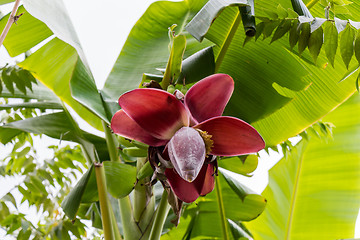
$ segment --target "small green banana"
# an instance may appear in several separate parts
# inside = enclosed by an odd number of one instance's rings
[[[127,147],[122,150],[124,154],[125,154],[132,157],[147,157],[147,149],[144,149],[136,147]]]

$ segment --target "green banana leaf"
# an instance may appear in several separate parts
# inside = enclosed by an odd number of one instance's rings
[[[85,190],[90,178],[91,174],[93,171],[93,165],[91,165],[91,166],[87,171],[77,183],[67,196],[64,199],[61,204],[61,207],[64,211],[67,216],[71,219],[75,219],[76,217],[77,212],[80,206],[81,200],[83,196]]]
[[[235,157],[223,158],[219,161],[218,162],[219,166],[223,168],[242,175],[246,176],[250,176],[251,173],[257,168],[258,164],[258,156],[254,155],[246,155],[248,156]]]
[[[100,94],[98,92],[97,88],[80,43],[75,31],[62,0],[58,0],[50,2],[42,0],[38,1],[31,1],[25,0],[24,3],[25,8],[34,16],[47,24],[47,25],[54,33],[57,37],[74,48],[75,48],[79,57],[75,65],[70,82],[71,96],[67,96],[66,99],[72,99],[72,97],[89,110],[103,120],[109,122],[108,118],[105,111]],[[90,120],[91,116],[88,116],[90,119],[84,118],[87,121],[95,121],[99,119]],[[69,85],[65,84],[67,92]]]
[[[58,102],[23,102],[23,103],[5,104],[0,105],[0,110],[9,109],[14,108],[12,109],[23,108],[34,108],[46,110],[47,109],[56,109],[60,110],[63,109],[62,105]]]
[[[219,72],[227,73],[235,79],[235,91],[225,111],[225,115],[235,116],[251,123],[260,132],[268,146],[274,146],[299,133],[334,109],[352,95],[355,91],[355,77],[352,71],[345,69],[339,52],[335,58],[335,69],[328,65],[324,52],[321,53],[315,66],[308,51],[303,52],[300,58],[296,52],[290,50],[288,41],[284,38],[278,40],[269,45],[270,40],[260,41],[250,41],[243,47],[245,36],[243,29],[239,28],[235,34],[220,66]],[[214,53],[216,58],[223,52],[238,11],[236,7],[228,7],[216,18],[205,37],[208,41],[198,43],[182,28],[201,7],[203,2],[189,0],[184,2],[157,2],[151,5],[132,30],[117,61],[102,91],[107,97],[107,102],[114,103],[112,112],[118,109],[116,103],[119,96],[126,91],[137,87],[141,81],[142,73],[160,74],[155,68],[164,68],[169,55],[168,44],[167,28],[175,23],[179,25],[177,31],[183,30],[188,42],[185,58],[197,50],[214,43]],[[279,3],[286,9],[291,7],[291,1],[284,0],[278,1],[271,1],[257,0],[255,12],[257,16],[265,16],[269,10],[276,12]],[[354,60],[350,62],[350,69],[354,69],[357,65]],[[360,16],[354,8],[353,15]],[[171,12],[171,18],[164,13]]]
[[[333,140],[329,139],[327,143],[313,137],[308,141],[301,141],[291,152],[288,158],[283,158],[270,170],[269,185],[262,194],[268,199],[268,206],[260,217],[246,225],[253,234],[255,239],[345,239],[354,237],[354,228],[360,205],[360,123],[360,95],[356,94],[348,101],[326,117],[324,121],[332,122],[337,127],[333,129]]]
[[[94,145],[101,160],[108,160],[109,158],[108,151],[105,139],[92,134],[90,134],[84,131],[81,131],[80,134],[75,130],[76,126],[74,126],[72,122],[64,111],[43,115],[41,116],[13,122],[0,126],[0,142],[4,144],[8,142],[14,137],[19,134],[23,132],[28,132],[36,134],[44,134],[50,137],[63,140],[67,140],[83,144],[86,148],[89,144]]]
[[[61,0],[50,2],[46,1],[24,1],[25,9],[22,5],[18,10],[24,12],[24,17],[21,17],[17,23],[19,27],[12,27],[7,36],[4,45],[12,58],[26,51],[47,40],[48,42],[18,65],[32,72],[36,78],[55,93],[61,100],[65,102],[77,112],[84,120],[97,129],[102,130],[102,125],[100,119],[109,122],[108,118],[105,112],[101,97],[97,90],[95,82],[87,64],[85,57],[71,22],[68,16],[65,8]],[[9,15],[0,20],[0,31],[5,25]],[[56,38],[53,38],[55,32]]]
[[[11,27],[9,32],[4,40],[4,44],[10,56],[14,57],[20,54],[29,50],[34,46],[38,44],[52,35],[53,35],[52,31],[42,22],[36,19],[26,11],[24,7],[20,6],[17,11],[24,14],[17,20],[17,24]],[[9,14],[0,20],[0,26],[1,32],[7,23]],[[26,41],[23,40],[26,39]]]

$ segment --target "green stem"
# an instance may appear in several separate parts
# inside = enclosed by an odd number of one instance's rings
[[[115,143],[115,139],[110,130],[107,124],[103,121],[102,120],[103,127],[105,134],[106,141],[109,154],[111,162],[112,161],[118,161],[121,159],[118,157],[117,150]],[[117,223],[114,211],[111,211],[111,217],[113,230],[116,238],[114,239],[122,239]]]
[[[105,134],[106,141],[109,154],[110,158],[110,160],[115,162],[120,161],[120,158],[118,156],[117,149],[115,143],[115,138],[112,133],[111,133],[109,128],[107,124],[103,121],[102,120],[103,127]]]
[[[152,193],[152,187],[149,183],[150,181],[150,177],[146,177],[146,178],[139,180],[136,185],[134,191],[134,200],[133,205],[134,219],[137,223],[143,235],[143,239],[148,239],[153,218],[155,210],[155,199]],[[137,173],[144,166],[146,162],[146,158],[137,158]]]
[[[142,215],[139,225],[139,226],[142,230],[142,235],[143,233],[141,240],[149,239],[151,229],[153,224],[155,212],[155,197],[153,194],[143,214]]]
[[[105,240],[111,240],[115,239],[115,238],[112,225],[111,214],[111,208],[109,200],[107,194],[106,185],[106,181],[104,168],[102,163],[96,163],[94,164],[95,168],[95,173],[98,191],[99,197],[100,206],[102,222]]]
[[[163,194],[161,200],[156,211],[154,222],[151,230],[149,239],[153,240],[157,240],[160,239],[164,223],[166,219],[170,206],[167,202],[167,199],[168,195],[165,189],[163,192]]]
[[[134,218],[136,222],[140,222],[141,217],[146,208],[149,201],[148,201],[150,197],[148,193],[149,189],[148,190],[149,186],[151,189],[151,186],[145,185],[148,180],[150,179],[146,178],[145,179],[139,180],[136,185],[134,191],[134,204],[133,208],[134,214]],[[146,162],[146,158],[137,158],[137,172],[140,170],[145,163]]]
[[[229,234],[227,226],[227,221],[226,219],[224,205],[222,199],[221,187],[220,182],[218,177],[215,177],[216,181],[216,187],[215,185],[218,205],[220,217],[221,225],[222,229],[223,237],[224,240],[229,240]]]
[[[311,1],[306,4],[308,5],[306,5],[308,9],[312,8],[319,0],[311,0]]]
[[[119,199],[119,203],[121,220],[123,225],[123,229],[124,239],[127,240],[137,240],[141,238],[141,233],[133,217],[131,202],[129,196],[126,196],[126,197]]]
[[[225,41],[219,53],[215,62],[215,73],[218,72],[223,60],[235,34],[241,22],[241,15],[239,11],[239,9],[233,23],[230,31],[227,36]]]
[[[113,210],[112,209],[111,207],[112,212],[111,210],[111,219],[112,223],[113,231],[115,235],[115,239],[118,240],[122,240],[122,238],[118,227],[116,218]]]
[[[141,235],[141,233],[138,228],[136,223],[135,223],[132,211],[131,202],[129,196],[126,196],[126,197],[119,199],[120,216],[122,222],[124,235],[124,239],[129,240],[135,240],[140,239]],[[111,134],[110,130],[105,122],[102,122],[103,124],[105,135],[107,145],[111,161],[120,161],[120,158],[118,156],[117,148],[116,148],[114,136]],[[115,215],[113,219],[116,223]]]

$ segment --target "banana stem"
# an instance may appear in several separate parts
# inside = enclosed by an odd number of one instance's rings
[[[123,226],[124,235],[124,239],[129,240],[136,240],[140,239],[141,235],[141,233],[134,220],[131,203],[129,196],[120,199],[119,200],[120,215]],[[120,158],[118,156],[117,148],[116,148],[114,136],[111,134],[110,130],[105,122],[103,120],[103,126],[105,134],[106,141],[111,161],[120,161]],[[115,216],[114,215],[113,220],[115,220]]]
[[[111,214],[111,207],[108,196],[107,197],[106,182],[105,173],[104,168],[102,163],[96,163],[94,164],[95,168],[95,173],[98,191],[99,197],[100,206],[102,222],[105,240],[111,240],[115,239],[115,238],[112,225]]]
[[[165,189],[163,192],[163,194],[161,200],[156,211],[154,222],[151,230],[149,239],[154,240],[159,240],[162,232],[163,226],[167,216],[170,206],[167,202],[167,199],[168,195]]]
[[[142,235],[139,228],[138,228],[133,216],[131,202],[129,196],[126,196],[126,197],[119,199],[119,203],[121,220],[123,225],[123,229],[124,239],[127,240],[137,240],[141,239],[141,235]]]
[[[218,177],[215,177],[216,181],[216,186],[215,184],[217,200],[218,204],[219,211],[221,224],[222,229],[223,237],[224,240],[229,240],[229,234],[227,226],[227,222],[226,219],[224,206],[222,198],[221,187],[220,182]]]
[[[135,187],[134,192],[134,207],[133,205],[134,213],[134,218],[136,222],[140,222],[142,215],[146,209],[148,203],[151,196],[151,191],[149,195],[149,193],[151,186],[149,186],[145,185],[148,178],[144,178],[146,179],[139,180]],[[145,163],[146,162],[146,158],[137,158],[137,172],[140,170]]]
[[[109,127],[107,125],[104,121],[102,121],[103,127],[105,134],[106,141],[109,154],[110,158],[110,160],[116,162],[116,161],[120,161],[120,159],[118,156],[117,149],[115,144],[115,140],[113,135],[110,131]]]
[[[138,181],[135,187],[134,192],[134,200],[133,205],[134,219],[138,225],[143,235],[143,239],[148,239],[149,231],[151,227],[153,218],[155,211],[155,201],[154,197],[152,193],[152,186],[148,184],[150,181],[150,177],[146,177]],[[146,162],[146,158],[137,158],[137,173],[144,166]]]

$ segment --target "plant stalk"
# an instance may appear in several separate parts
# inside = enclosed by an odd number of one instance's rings
[[[105,240],[111,240],[115,239],[115,238],[112,225],[111,212],[111,207],[107,193],[106,182],[105,173],[104,168],[102,163],[95,163],[94,165],[95,169],[95,173],[98,191],[99,197],[100,206],[102,222]]]
[[[163,193],[161,200],[156,211],[154,222],[151,230],[149,239],[154,240],[159,240],[162,232],[163,226],[167,216],[170,206],[167,201],[167,199],[168,195],[166,190],[164,190]]]
[[[133,216],[131,202],[129,196],[126,196],[126,197],[119,199],[119,201],[120,215],[123,226],[123,230],[124,238],[126,240],[137,240],[141,239],[141,233],[135,221]]]
[[[111,161],[116,162],[120,161],[120,158],[118,157],[117,148],[115,144],[115,138],[111,132],[106,122],[102,121],[103,127],[105,134],[106,141],[109,154],[110,158]]]
[[[111,210],[111,218],[113,230],[115,237],[116,240],[122,240],[121,233],[120,235],[119,227],[118,227],[116,218],[112,207]]]
[[[149,183],[150,181],[150,177],[146,177],[146,178],[139,180],[136,185],[134,191],[134,198],[133,207],[134,219],[143,235],[143,239],[148,239],[153,218],[155,211],[155,199],[152,193],[152,187]],[[137,172],[143,167],[146,162],[146,158],[137,158]]]
[[[239,9],[233,23],[230,31],[227,36],[225,41],[221,48],[221,49],[216,59],[215,64],[215,73],[217,73],[220,67],[228,49],[237,30],[241,22],[241,15]]]
[[[1,46],[13,23],[17,21],[16,13],[20,4],[20,0],[16,0],[14,6],[10,15],[7,23],[1,35],[0,36],[0,48]]]
[[[229,232],[227,226],[227,221],[226,219],[224,205],[222,199],[221,187],[220,182],[218,177],[215,177],[216,181],[216,185],[215,186],[218,205],[220,217],[222,230],[224,240],[229,240]]]
[[[141,233],[134,220],[131,203],[129,196],[124,197],[118,200],[119,204],[121,221],[122,221],[124,234],[124,239],[129,240],[136,239],[136,240],[140,239],[141,235]],[[106,141],[108,150],[109,152],[110,160],[116,162],[120,161],[115,143],[115,139],[107,125],[104,121],[102,121],[105,134]],[[115,215],[112,219],[116,222]]]
[[[139,180],[136,185],[134,191],[134,207],[133,205],[134,217],[135,221],[139,223],[143,214],[146,209],[148,203],[151,196],[151,186],[146,185],[146,182],[149,181],[148,178],[144,178],[146,179]],[[146,162],[146,158],[137,158],[137,173],[145,163]]]

